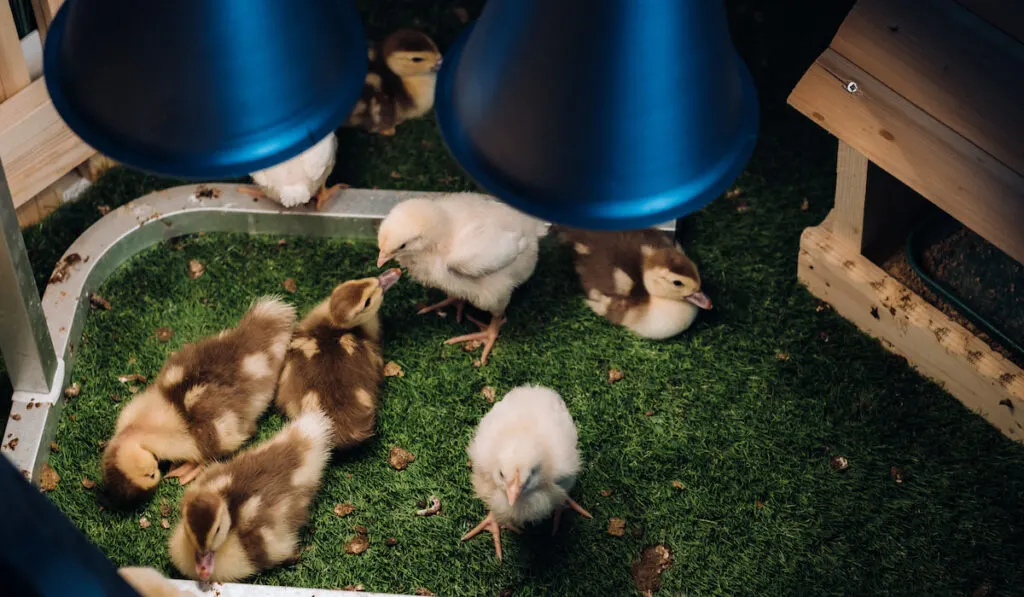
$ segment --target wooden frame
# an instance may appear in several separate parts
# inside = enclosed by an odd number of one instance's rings
[[[7,178],[15,208],[22,206],[94,155],[95,151],[70,130],[57,113],[50,99],[43,78],[30,82],[28,69],[23,56],[14,20],[6,1],[0,11],[0,106],[0,156]],[[44,36],[47,27],[63,0],[33,0],[33,7],[40,34]]]
[[[888,274],[873,261],[901,242],[926,199],[1019,261],[1024,262],[1024,141],[1024,115],[1018,107],[1024,92],[1024,9],[986,0],[859,0],[826,50],[807,71],[789,97],[789,103],[838,138],[835,207],[821,225],[804,230],[798,261],[798,276],[813,294],[831,303],[837,311],[936,382],[1010,438],[1024,443],[1024,371]]]

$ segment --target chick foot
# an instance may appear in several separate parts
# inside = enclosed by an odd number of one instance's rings
[[[236,190],[241,193],[256,198],[263,199],[268,198],[266,194],[258,188],[253,186],[239,186]]]
[[[345,185],[340,184],[336,184],[326,188],[326,185],[322,185],[316,196],[315,207],[317,211],[321,211],[324,206],[334,195],[337,192],[345,187]]]
[[[493,347],[498,337],[500,327],[508,321],[503,315],[493,316],[489,324],[484,324],[471,316],[467,315],[466,318],[481,328],[480,332],[460,336],[447,340],[445,344],[452,344],[473,341],[480,341],[484,343],[483,350],[480,361],[481,365],[486,365],[487,358]]]
[[[455,304],[457,309],[456,314],[456,322],[461,323],[466,300],[453,297],[449,297],[435,304],[424,307],[417,312],[418,315],[422,315],[445,308],[450,305]]]
[[[568,506],[587,519],[593,519],[592,515],[573,500],[567,497],[566,502],[556,507],[554,513],[552,535],[553,537],[557,532],[562,512]]]
[[[519,529],[511,525],[505,524],[499,524],[493,516],[493,513],[488,513],[487,517],[473,529],[463,536],[461,540],[466,541],[474,537],[485,530],[492,534],[497,559],[502,561],[502,554],[500,538],[500,532],[502,528],[518,534],[522,532]]]
[[[201,464],[190,462],[186,462],[170,470],[164,477],[169,478],[178,477],[180,485],[186,485],[196,478],[202,470],[203,468]]]

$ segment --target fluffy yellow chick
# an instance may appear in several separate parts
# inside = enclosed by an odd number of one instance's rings
[[[548,388],[528,385],[514,388],[486,414],[480,422],[468,449],[472,464],[472,483],[476,494],[490,508],[487,517],[461,539],[465,541],[485,530],[492,533],[497,557],[501,559],[500,528],[506,528],[518,532],[517,526],[546,519],[549,515],[555,514],[552,533],[556,532],[562,508],[568,506],[587,518],[593,517],[568,496],[581,466],[577,443],[577,431],[572,417],[558,393]]]
[[[467,301],[479,309],[490,312],[492,317],[488,325],[469,317],[482,331],[449,339],[448,344],[470,341],[483,341],[481,364],[485,364],[505,320],[505,311],[514,290],[533,275],[538,257],[539,241],[547,232],[543,223],[485,195],[463,193],[443,196],[437,199],[412,199],[397,204],[381,224],[378,233],[378,268],[394,258],[416,280],[427,286],[445,291],[448,299],[418,311],[422,314],[454,304],[458,307],[456,320],[461,322],[463,307]]]
[[[392,33],[384,40],[372,46],[368,53],[370,63],[362,94],[346,124],[366,131],[389,136],[395,134],[395,127],[407,120],[421,117],[431,110],[434,105],[436,78],[442,62],[442,55],[433,41],[424,33],[409,29],[402,29]]]
[[[153,383],[129,402],[119,415],[113,436],[107,444],[103,457],[103,472],[106,492],[114,501],[128,507],[152,495],[161,479],[159,461],[169,461],[183,463],[167,474],[186,484],[199,473],[203,462],[224,457],[234,452],[255,432],[257,420],[270,404],[295,320],[295,308],[272,297],[265,297],[255,302],[236,327],[183,347],[169,357]]]
[[[142,597],[194,597],[195,594],[179,589],[159,572],[152,567],[125,567],[118,570],[121,577]]]
[[[378,277],[346,281],[335,288],[329,298],[316,307],[299,324],[286,356],[275,404],[291,419],[311,409],[326,412],[332,422],[334,430],[333,448],[350,448],[370,438],[374,432],[378,403],[378,388],[383,376],[379,311],[386,291],[397,282],[402,270],[395,268]]]
[[[332,132],[316,144],[297,156],[269,168],[251,173],[251,177],[258,188],[244,186],[238,188],[240,192],[253,196],[270,198],[288,208],[307,203],[312,197],[316,197],[316,207],[319,211],[342,185],[334,185],[328,188],[326,182],[334,167],[338,144],[336,134]]]
[[[309,506],[321,483],[322,476],[330,456],[332,429],[330,420],[321,412],[307,412],[288,424],[270,440],[241,452],[228,462],[210,466],[183,497],[181,504],[181,520],[173,531],[169,544],[170,559],[176,568],[187,577],[204,581],[229,582],[246,578],[262,570],[299,560],[299,532],[308,520]]]
[[[644,337],[659,340],[674,336],[689,328],[701,310],[711,310],[712,302],[701,289],[701,279],[695,264],[667,234],[655,229],[624,231],[592,231],[553,226],[552,230],[561,241],[571,246],[574,253],[575,267],[587,297],[587,304],[595,313]]]

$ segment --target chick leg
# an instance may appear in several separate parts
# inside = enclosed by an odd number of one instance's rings
[[[178,477],[180,485],[186,485],[196,478],[202,470],[203,467],[198,463],[190,462],[186,462],[169,471],[165,476],[166,478]]]
[[[418,315],[422,315],[433,311],[437,311],[452,304],[456,304],[456,321],[461,323],[466,300],[453,297],[449,297],[438,303],[424,307],[417,312]]]
[[[345,188],[345,185],[340,184],[336,184],[326,188],[326,185],[322,185],[316,196],[315,206],[317,211],[321,211],[324,206],[333,196],[338,190]]]
[[[555,508],[553,521],[552,536],[557,533],[562,512],[568,506],[586,518],[593,519],[592,515],[572,499],[567,497],[566,502],[560,505]]]
[[[500,561],[502,557],[500,534],[501,529],[506,529],[518,534],[521,531],[515,527],[505,524],[499,524],[493,516],[493,513],[489,513],[486,518],[474,528],[461,538],[462,541],[466,541],[474,537],[485,530],[492,534],[497,559]]]
[[[253,186],[239,186],[236,190],[241,193],[247,195],[251,196],[255,198],[267,198],[266,194],[258,188]]]
[[[480,332],[473,333],[449,339],[445,344],[452,344],[471,341],[480,341],[484,343],[483,350],[480,361],[481,365],[485,365],[488,357],[498,337],[500,328],[507,320],[502,313],[497,315],[493,315],[489,324],[485,324],[468,315],[466,317],[481,328]]]

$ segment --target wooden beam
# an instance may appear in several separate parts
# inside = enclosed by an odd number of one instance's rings
[[[29,70],[22,50],[11,8],[9,2],[0,2],[0,101],[12,96],[27,86],[30,82]]]
[[[1024,3],[1012,0],[956,0],[957,3],[963,6],[990,24],[996,27],[1022,43],[1024,43]]]
[[[93,155],[95,151],[70,130],[60,117],[53,106],[46,89],[44,79],[40,78],[20,92],[0,105],[0,155],[16,208],[30,199]]]
[[[906,358],[919,372],[943,385],[946,390],[971,410],[983,416],[1006,436],[1018,442],[1024,442],[1024,371],[994,351],[990,347],[868,260],[839,242],[826,226],[806,228],[801,238],[798,271],[799,278],[815,296],[830,303],[838,313],[852,322],[863,331],[880,340],[887,349]]]
[[[999,31],[952,0],[858,0],[831,43],[831,49],[918,108],[976,145],[1020,174],[1024,174],[1024,111],[1020,107],[1024,97],[1024,45]]]
[[[1019,233],[1024,217],[1024,177],[911,103],[834,51],[828,48],[803,77],[789,97],[789,103],[908,186],[1017,260],[1024,263],[1024,235]]]
[[[45,40],[45,34],[54,16],[65,0],[32,0],[33,9],[37,26],[41,37]]]
[[[846,243],[858,254],[862,253],[864,245],[864,223],[866,208],[867,183],[869,162],[865,156],[840,139],[838,144],[835,204],[832,214],[834,233],[839,240]]]

